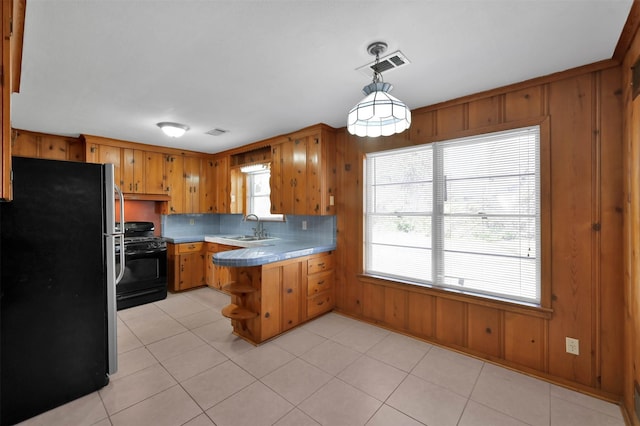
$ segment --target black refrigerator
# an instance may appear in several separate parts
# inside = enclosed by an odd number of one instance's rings
[[[13,201],[0,203],[0,425],[10,425],[29,418],[99,389],[108,383],[109,378],[117,369],[115,284],[115,240],[122,237],[115,229],[115,199],[119,191],[114,184],[113,164],[106,165],[13,157]],[[124,202],[120,195],[120,214],[124,217]]]

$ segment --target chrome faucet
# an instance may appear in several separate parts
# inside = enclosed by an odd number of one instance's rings
[[[254,232],[254,237],[258,238],[259,239],[266,238],[267,235],[262,222],[258,216],[254,214],[247,214],[243,219],[243,221],[247,221],[249,218],[253,218],[258,222],[256,228],[252,228]]]

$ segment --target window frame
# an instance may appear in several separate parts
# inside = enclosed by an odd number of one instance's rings
[[[363,188],[362,221],[361,225],[363,231],[361,259],[362,271],[360,275],[364,278],[368,277],[372,279],[405,285],[412,285],[429,291],[435,291],[439,294],[450,294],[453,298],[469,297],[473,300],[485,300],[516,307],[540,309],[544,312],[551,312],[551,233],[551,187],[550,124],[548,115],[535,119],[518,120],[508,124],[493,125],[479,130],[466,130],[447,135],[435,135],[420,143],[421,147],[436,142],[444,142],[477,136],[481,137],[492,133],[510,131],[517,131],[523,128],[538,126],[539,130],[538,161],[539,177],[538,183],[539,189],[538,251],[539,263],[537,284],[539,293],[539,302],[517,300],[500,296],[462,289],[445,287],[428,282],[423,282],[408,280],[404,277],[379,274],[375,272],[367,272],[366,267],[367,255],[367,244],[370,239],[366,225],[367,205],[367,174],[366,155],[387,151],[392,151],[419,146],[416,142],[408,140],[398,143],[379,145],[363,146],[362,171],[364,183]]]

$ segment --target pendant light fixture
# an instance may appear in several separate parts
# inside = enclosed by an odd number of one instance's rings
[[[171,122],[160,122],[156,124],[166,135],[170,137],[177,138],[183,136],[188,129],[189,131],[189,126],[183,124]]]
[[[363,88],[366,97],[351,109],[348,115],[347,126],[349,133],[362,137],[371,137],[388,136],[396,133],[400,133],[409,128],[411,121],[411,111],[404,103],[388,93],[394,87],[389,83],[384,82],[378,68],[380,54],[386,52],[387,44],[383,42],[375,42],[368,46],[367,52],[376,57],[372,82]]]

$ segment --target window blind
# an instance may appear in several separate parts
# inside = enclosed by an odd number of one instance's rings
[[[540,259],[539,126],[525,128],[441,142],[405,149],[368,154],[366,158],[365,255],[365,272],[413,282],[417,284],[431,285],[517,301],[540,303]]]

